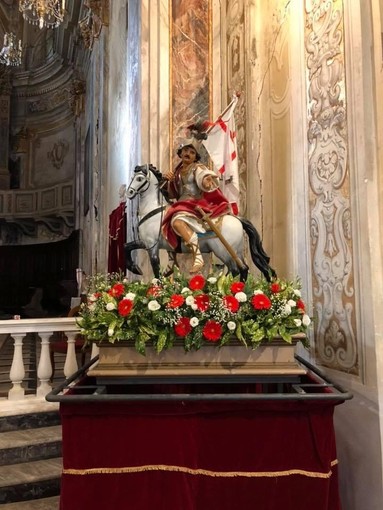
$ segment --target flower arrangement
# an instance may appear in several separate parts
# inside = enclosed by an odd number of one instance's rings
[[[170,278],[161,277],[148,283],[132,282],[118,274],[96,275],[90,279],[87,302],[82,305],[78,322],[82,334],[86,337],[88,342],[99,342],[107,340],[112,343],[119,341],[132,341],[137,351],[145,355],[146,345],[152,345],[158,352],[171,347],[178,338],[183,340],[185,350],[199,349],[203,344],[212,343],[223,346],[233,338],[254,349],[263,341],[270,341],[276,337],[280,337],[285,341],[291,344],[293,335],[306,332],[310,323],[310,319],[306,312],[298,281],[291,282],[275,278],[271,283],[262,278],[256,279],[250,275],[245,283],[229,275],[211,276],[206,278],[200,274],[189,278],[178,273]]]

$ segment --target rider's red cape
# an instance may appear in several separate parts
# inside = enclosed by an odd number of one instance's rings
[[[176,249],[178,242],[178,238],[171,226],[171,221],[175,213],[180,212],[188,212],[201,219],[201,214],[194,208],[198,206],[213,219],[226,214],[232,214],[233,212],[230,203],[219,189],[209,192],[203,193],[203,198],[175,202],[169,209],[165,215],[162,225],[163,234],[173,249]]]

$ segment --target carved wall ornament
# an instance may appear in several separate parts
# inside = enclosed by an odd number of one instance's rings
[[[247,154],[246,139],[246,106],[245,99],[246,95],[245,64],[245,23],[244,4],[243,0],[226,1],[226,46],[225,50],[227,54],[227,74],[226,92],[228,99],[235,92],[241,92],[235,112],[235,116],[237,139],[239,182],[240,196],[240,208],[241,214],[246,215],[246,195],[247,173],[246,152]]]
[[[308,93],[309,113],[308,139],[309,143],[309,179],[311,190],[310,202],[311,216],[311,234],[314,289],[313,288],[314,306],[317,317],[315,336],[316,355],[322,364],[332,368],[357,374],[359,370],[356,336],[355,309],[355,295],[353,285],[353,268],[351,228],[350,191],[348,169],[348,147],[346,118],[344,58],[342,4],[341,0],[317,0],[314,2],[306,0],[306,50],[309,87]]]
[[[78,117],[84,111],[85,105],[86,82],[82,80],[78,79],[73,79],[69,91],[69,105],[75,117]]]
[[[87,14],[79,22],[79,27],[82,38],[83,38],[85,47],[92,50],[94,40],[100,36],[103,25],[108,26],[109,24],[109,0],[85,0],[84,5],[88,10]]]
[[[47,153],[48,158],[52,163],[55,168],[60,169],[64,162],[65,157],[69,150],[69,143],[65,140],[61,139],[55,143],[51,151]]]

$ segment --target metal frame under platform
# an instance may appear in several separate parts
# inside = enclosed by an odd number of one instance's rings
[[[250,375],[246,374],[220,375],[140,376],[118,377],[96,377],[87,375],[89,369],[99,358],[94,358],[80,370],[62,384],[55,388],[45,397],[48,402],[80,402],[155,401],[222,401],[243,400],[251,401],[264,400],[295,401],[299,400],[306,401],[325,400],[341,402],[352,398],[352,394],[333,382],[316,367],[300,356],[296,356],[296,360],[305,368],[304,374],[296,375]]]

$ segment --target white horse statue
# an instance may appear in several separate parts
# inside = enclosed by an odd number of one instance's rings
[[[160,277],[160,270],[159,249],[167,250],[172,265],[168,265],[165,274],[171,274],[176,258],[174,251],[163,236],[161,230],[162,221],[168,203],[161,189],[162,175],[154,166],[150,165],[135,166],[134,175],[129,186],[126,191],[127,198],[132,199],[139,195],[138,216],[139,220],[138,225],[139,239],[125,244],[126,268],[134,274],[143,275],[141,270],[132,259],[132,251],[139,249],[144,249],[148,252],[153,273],[155,277]],[[263,249],[260,237],[256,229],[249,220],[228,214],[223,216],[221,231],[221,235],[232,247],[241,263],[237,264],[233,258],[215,234],[199,238],[201,252],[206,253],[213,252],[234,276],[239,274],[242,280],[246,279],[248,272],[248,267],[245,263],[243,254],[244,232],[248,235],[251,259],[268,281],[277,274],[269,265],[269,258]],[[181,248],[182,252],[189,253],[189,249],[182,244]]]

